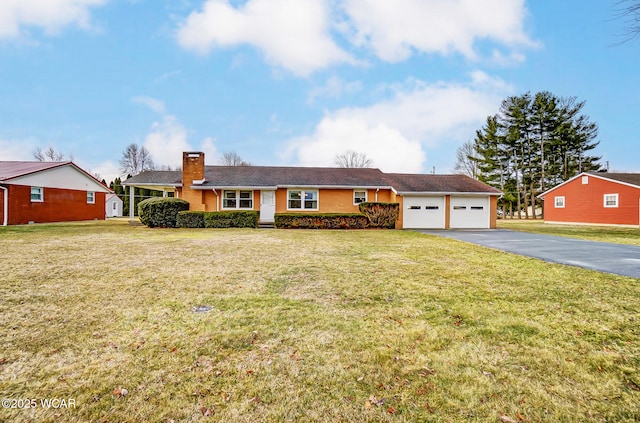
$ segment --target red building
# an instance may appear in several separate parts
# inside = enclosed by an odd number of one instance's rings
[[[640,174],[634,173],[583,173],[539,195],[544,201],[544,214],[545,222],[556,223],[598,224],[640,226]]]
[[[87,172],[71,162],[30,162],[0,161],[0,225],[71,221],[105,219],[105,195],[111,191]]]

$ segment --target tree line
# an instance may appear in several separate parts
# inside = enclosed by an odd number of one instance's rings
[[[528,93],[503,99],[498,114],[487,117],[485,124],[475,133],[475,139],[462,145],[457,152],[456,171],[465,173],[503,191],[504,195],[499,201],[499,206],[512,216],[516,213],[520,219],[523,212],[528,219],[530,206],[534,219],[536,217],[537,195],[554,186],[582,172],[593,171],[602,171],[601,157],[591,154],[597,145],[598,126],[582,113],[585,102],[572,97],[559,97],[547,91],[534,94]]]

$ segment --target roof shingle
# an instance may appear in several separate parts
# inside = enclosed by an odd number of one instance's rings
[[[456,193],[454,192],[493,194],[501,194],[501,191],[469,177],[469,176],[458,174],[398,174],[385,174],[389,185],[394,187],[400,193],[406,192],[427,193]]]
[[[640,173],[610,173],[607,172],[603,173],[592,173],[593,175],[608,179],[626,183],[640,187]]]

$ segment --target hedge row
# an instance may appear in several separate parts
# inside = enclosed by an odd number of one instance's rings
[[[176,225],[178,213],[189,209],[189,203],[181,199],[175,198],[154,197],[141,201],[138,205],[138,213],[141,223],[151,228],[158,227],[174,228]]]
[[[312,214],[290,213],[283,213],[281,214],[275,214],[275,227],[285,229],[363,229],[367,227],[369,222],[366,216],[359,214]]]
[[[177,227],[182,228],[204,228],[204,211],[183,211],[178,213],[177,220]]]
[[[259,211],[228,211],[210,212],[188,211],[189,203],[183,200],[175,198],[150,198],[139,203],[138,208],[140,221],[149,227],[217,228],[258,228]],[[360,203],[359,207],[362,214],[348,213],[344,214],[334,213],[326,214],[280,213],[275,215],[275,227],[280,228],[331,229],[363,229],[368,227],[389,228],[394,228],[399,215],[399,203],[373,203]]]
[[[399,216],[399,203],[368,202],[359,203],[359,210],[367,217],[370,227],[381,228],[394,229]]]
[[[178,214],[178,227],[187,228],[256,228],[258,227],[259,211],[227,211],[213,212],[191,211],[183,211]]]

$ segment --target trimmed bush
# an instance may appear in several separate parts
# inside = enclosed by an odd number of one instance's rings
[[[399,217],[399,203],[366,202],[364,202],[359,204],[359,209],[368,220],[370,227],[393,229],[395,228],[395,224]]]
[[[257,228],[259,219],[259,211],[221,211],[217,212],[204,212],[204,227],[209,228],[228,228],[232,227],[237,228]]]
[[[362,229],[366,228],[368,224],[368,220],[364,215],[351,213],[347,214],[312,214],[290,213],[275,214],[275,227],[287,229]]]
[[[142,200],[138,205],[138,213],[141,223],[151,228],[156,227],[176,227],[177,216],[179,212],[189,210],[189,203],[181,199],[168,197],[169,198],[159,197]]]
[[[200,211],[182,211],[178,213],[177,220],[177,227],[182,228],[205,228],[204,219],[204,212]]]

